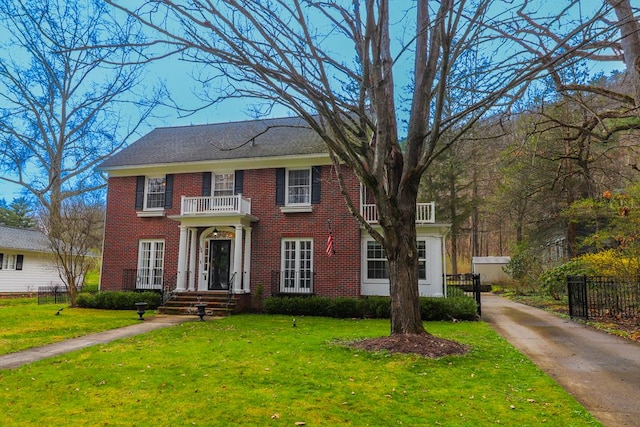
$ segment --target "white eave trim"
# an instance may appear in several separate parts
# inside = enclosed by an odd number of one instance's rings
[[[134,165],[99,168],[111,177],[115,177],[141,175],[148,175],[156,173],[188,173],[210,171],[214,169],[235,170],[266,169],[282,167],[307,167],[314,166],[331,165],[332,163],[328,153],[317,153],[315,154],[269,157],[247,158],[216,160],[207,160],[195,162],[173,163],[163,163],[144,165]]]

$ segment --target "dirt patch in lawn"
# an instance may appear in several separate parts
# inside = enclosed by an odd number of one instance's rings
[[[349,347],[370,351],[387,351],[391,353],[417,354],[424,357],[431,358],[438,358],[453,355],[464,355],[468,351],[468,347],[454,341],[439,338],[429,334],[398,334],[389,336],[361,340],[348,343]]]

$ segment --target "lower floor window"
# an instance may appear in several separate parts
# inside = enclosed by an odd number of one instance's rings
[[[164,269],[164,240],[142,240],[139,242],[138,265],[138,287],[143,288],[161,288],[163,283]]]
[[[4,254],[0,253],[0,270],[22,270],[23,264],[23,255],[8,254]]]
[[[389,271],[388,262],[384,248],[376,241],[367,241],[366,250],[366,269],[367,279],[389,279]],[[417,240],[418,260],[418,280],[426,280],[426,241],[422,240]]]
[[[284,239],[282,242],[282,270],[281,277],[282,291],[296,292],[301,291],[310,291],[312,287],[313,269],[313,243],[312,239]]]

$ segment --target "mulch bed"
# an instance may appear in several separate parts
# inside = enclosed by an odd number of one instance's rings
[[[350,347],[374,352],[383,351],[387,351],[393,353],[416,354],[428,358],[438,358],[453,355],[462,355],[466,354],[469,348],[457,342],[436,337],[427,333],[423,334],[397,334],[389,336],[361,340],[348,343]]]

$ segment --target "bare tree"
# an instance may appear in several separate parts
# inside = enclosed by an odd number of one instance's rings
[[[639,9],[631,6],[630,0],[603,0],[598,12],[589,16],[584,9],[597,3],[588,4],[575,0],[569,1],[562,13],[550,15],[533,12],[534,1],[524,0],[516,11],[526,29],[505,26],[501,28],[502,33],[547,64],[550,79],[555,91],[550,93],[555,103],[557,96],[565,98],[565,102],[571,102],[582,109],[583,115],[579,122],[563,122],[557,117],[558,123],[570,131],[568,137],[580,144],[590,139],[605,142],[617,132],[632,129],[640,129],[640,24],[636,15]],[[622,84],[605,86],[586,78],[586,73],[566,72],[549,58],[554,58],[549,48],[563,39],[567,50],[572,52],[572,63],[577,64],[584,61],[606,63],[615,63],[625,67]],[[601,101],[597,104],[590,102],[596,96]]]
[[[550,62],[558,65],[568,57],[567,44],[573,33],[547,46],[549,55],[544,60],[499,33],[500,21],[524,21],[507,2],[484,0],[469,2],[459,0],[419,1],[409,10],[397,11],[389,0],[319,2],[300,0],[245,1],[146,1],[135,11],[123,1],[106,1],[133,16],[158,35],[152,46],[163,43],[173,51],[203,66],[203,79],[212,89],[209,100],[214,103],[228,97],[247,97],[260,99],[268,106],[283,105],[302,118],[323,138],[331,153],[336,168],[345,167],[351,169],[374,198],[378,209],[380,229],[374,228],[363,219],[344,190],[347,205],[369,234],[384,247],[390,265],[391,334],[424,334],[418,299],[418,263],[415,225],[417,196],[420,179],[436,157],[459,139],[482,115],[510,97],[517,97],[524,84],[537,76]],[[407,134],[401,146],[399,135],[401,131]],[[407,77],[398,68],[411,69]],[[400,129],[403,120],[407,129]]]
[[[78,289],[84,285],[85,276],[89,270],[97,266],[102,241],[104,218],[104,205],[100,202],[88,202],[83,196],[72,199],[67,199],[62,204],[59,217],[52,219],[48,212],[44,211],[41,216],[41,224],[49,238],[54,261],[58,267],[58,272],[61,279],[67,286],[69,293],[71,306],[75,305]]]
[[[57,231],[65,229],[63,224],[56,225],[64,216],[61,210],[63,201],[105,188],[105,181],[94,170],[95,166],[126,144],[129,138],[148,117],[158,102],[160,91],[148,96],[143,94],[143,72],[133,48],[86,49],[84,47],[102,42],[120,46],[140,40],[133,20],[120,23],[122,17],[113,16],[113,9],[99,1],[83,2],[25,0],[0,2],[0,24],[4,49],[0,54],[0,180],[20,186],[33,196],[47,212],[51,242],[55,250],[61,238]],[[63,270],[74,271],[63,263],[66,258],[60,257]],[[75,279],[65,283],[73,289]]]

